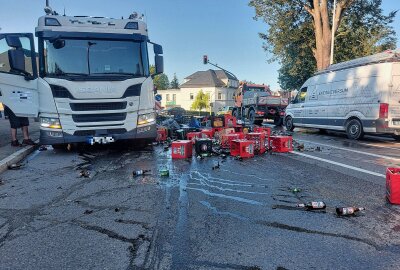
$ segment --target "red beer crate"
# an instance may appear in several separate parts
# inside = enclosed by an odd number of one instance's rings
[[[201,138],[202,138],[202,136],[201,132],[191,132],[187,133],[187,140],[193,141],[192,142],[192,144],[194,144],[196,139]]]
[[[244,134],[242,133],[229,133],[231,134],[226,134],[221,136],[221,148],[228,149],[232,148],[231,147],[232,141],[235,140],[244,139]]]
[[[157,139],[155,139],[159,142],[162,142],[167,140],[167,138],[168,132],[166,128],[159,127],[161,128],[157,128]]]
[[[267,140],[270,137],[271,133],[271,129],[267,127],[255,127],[253,131],[253,132],[258,133],[266,133],[267,135]]]
[[[254,133],[250,133],[246,134],[246,139],[255,142],[254,150],[255,154],[262,154],[266,152],[269,146],[268,140],[266,137],[266,133],[262,132],[263,133],[258,133],[252,132]]]
[[[202,137],[203,138],[207,138],[212,139],[214,136],[214,130],[212,129],[205,129],[201,131]]]
[[[400,204],[400,168],[387,168],[386,175],[386,196],[390,203],[395,204]]]
[[[254,141],[244,140],[234,140],[232,141],[231,154],[233,156],[238,156],[242,158],[249,158],[254,157],[254,149],[255,143]]]
[[[237,125],[236,121],[237,123],[236,117],[235,117],[231,115],[226,114],[224,117],[225,121],[225,127],[228,128],[233,128],[237,126]]]
[[[188,140],[182,140],[178,141],[172,142],[172,147],[171,145],[172,153],[172,159],[182,159],[191,158],[192,156],[192,150],[193,148],[192,141]]]
[[[284,153],[285,153],[293,151],[293,147],[292,140],[293,140],[291,136],[271,136],[270,139],[270,147],[271,147],[273,152]]]

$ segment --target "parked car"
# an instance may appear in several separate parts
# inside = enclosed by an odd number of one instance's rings
[[[286,109],[285,122],[286,129],[291,131],[296,127],[308,127],[323,130],[332,130],[345,131],[349,139],[361,139],[365,133],[391,134],[396,140],[400,140],[400,51],[388,51],[379,54],[333,65],[326,70],[318,73],[306,81],[299,91],[296,97]]]
[[[231,106],[225,106],[227,107],[223,107],[218,110],[217,115],[223,115],[227,114],[232,115],[233,107]]]
[[[182,108],[178,107],[172,107],[174,108],[169,108],[162,111],[161,114],[162,115],[167,115],[177,117],[181,117],[186,114],[186,110]]]

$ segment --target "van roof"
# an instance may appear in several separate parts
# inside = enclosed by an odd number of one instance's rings
[[[386,62],[400,62],[400,49],[396,49],[398,50],[388,50],[384,52],[373,55],[352,60],[332,65],[324,70],[318,72],[314,75],[317,75],[331,72],[356,67]]]

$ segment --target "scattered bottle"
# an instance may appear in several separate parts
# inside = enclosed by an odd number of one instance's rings
[[[301,189],[299,188],[293,188],[292,191],[292,193],[297,193],[301,192]]]
[[[84,169],[85,170],[81,170],[79,173],[79,177],[88,178],[90,177],[90,173],[89,171]]]
[[[133,174],[133,176],[138,176],[143,175],[147,173],[151,172],[151,170],[137,170],[139,171],[134,171]]]
[[[326,204],[325,203],[320,201],[321,202],[311,202],[299,204],[298,203],[297,207],[305,208],[307,210],[321,210],[326,208]]]
[[[213,170],[219,169],[220,167],[220,165],[219,160],[217,164],[218,165],[213,166],[212,169]]]
[[[347,216],[352,215],[357,212],[366,210],[362,207],[359,208],[355,207],[339,207],[335,209],[338,216]]]
[[[165,168],[161,169],[160,170],[160,176],[163,177],[168,177],[169,175],[169,170]]]

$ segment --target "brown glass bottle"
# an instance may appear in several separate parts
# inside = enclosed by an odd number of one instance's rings
[[[298,204],[297,207],[301,207],[306,209],[307,210],[321,210],[326,208],[326,204],[323,202],[310,202],[306,203]]]
[[[365,208],[351,207],[339,207],[335,209],[338,216],[345,216],[352,215],[357,212],[365,210]]]

